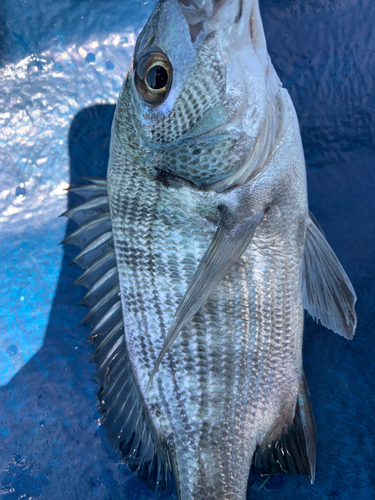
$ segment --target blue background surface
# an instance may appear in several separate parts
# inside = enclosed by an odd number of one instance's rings
[[[17,199],[22,199],[29,209],[16,213],[5,207],[2,213],[0,247],[4,256],[4,270],[0,274],[3,296],[0,314],[0,373],[6,383],[0,390],[0,491],[5,499],[82,500],[97,498],[103,500],[157,498],[121,464],[105,440],[96,411],[94,367],[88,363],[92,348],[84,342],[90,328],[78,325],[85,312],[77,306],[83,290],[69,287],[80,271],[68,265],[76,253],[74,247],[57,248],[57,241],[63,238],[66,222],[55,218],[58,210],[63,211],[66,197],[40,198],[47,181],[52,193],[63,182],[76,184],[80,176],[105,176],[111,121],[114,110],[113,101],[130,60],[133,44],[111,45],[103,59],[102,41],[114,34],[138,33],[156,1],[66,1],[4,0],[0,15],[1,70],[17,89],[17,64],[27,58],[41,73],[44,63],[49,81],[59,81],[59,92],[67,96],[74,85],[89,97],[75,97],[75,107],[59,108],[58,112],[70,117],[65,140],[58,146],[56,162],[37,162],[37,146],[48,150],[48,134],[41,134],[28,150],[38,168],[28,171],[28,162],[9,163],[6,156],[2,157],[0,180],[9,192],[2,197],[14,207]],[[318,435],[317,474],[313,487],[304,476],[276,476],[255,497],[259,499],[375,499],[374,457],[375,349],[375,279],[374,262],[375,234],[374,103],[375,3],[370,0],[260,0],[269,52],[281,80],[292,96],[299,117],[306,158],[310,207],[347,272],[357,293],[358,330],[353,342],[347,341],[306,318],[304,353],[304,366],[310,389]],[[87,47],[81,52],[82,64],[75,58],[55,76],[58,50],[68,55],[68,47]],[[44,179],[25,188],[22,180],[36,178]],[[43,95],[47,101],[55,99],[50,86]],[[249,482],[249,494],[255,491],[259,477]],[[48,67],[46,53],[54,59],[56,65]],[[8,142],[7,147],[14,153],[18,148]],[[69,78],[63,81],[57,79],[70,71]],[[43,211],[33,211],[33,207],[41,204]],[[69,205],[78,202],[70,196]]]

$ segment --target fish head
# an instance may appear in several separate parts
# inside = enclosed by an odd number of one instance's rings
[[[258,0],[161,0],[137,40],[133,60],[120,95],[114,125],[114,133],[130,156],[147,170],[149,175],[169,174],[190,181],[196,188],[221,192],[246,182],[259,171],[274,146],[278,120],[278,109],[276,98],[280,83],[268,55],[259,9]]]

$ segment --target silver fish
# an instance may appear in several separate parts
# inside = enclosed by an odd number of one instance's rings
[[[84,321],[94,328],[89,338],[94,344],[102,422],[112,447],[137,475],[157,492],[170,491],[174,483],[180,500],[245,500],[251,464],[261,473],[304,472],[314,482],[316,433],[302,362],[304,308],[322,324],[348,339],[353,337],[356,325],[355,293],[346,274],[308,210],[304,156],[296,114],[287,90],[283,89],[268,54],[257,0],[161,0],[138,38],[133,60],[121,91],[113,123],[107,180],[89,179],[89,184],[72,189],[87,200],[65,214],[82,226],[64,241],[83,248],[74,261],[86,270],[76,283],[90,288],[82,302],[91,308]]]

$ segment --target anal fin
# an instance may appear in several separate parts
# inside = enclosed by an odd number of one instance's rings
[[[255,470],[262,475],[273,475],[281,473],[297,473],[309,475],[312,484],[315,478],[316,450],[316,432],[315,425],[306,378],[303,374],[298,393],[295,413],[293,421],[278,439],[271,442],[262,443],[256,450],[254,457],[254,462]]]

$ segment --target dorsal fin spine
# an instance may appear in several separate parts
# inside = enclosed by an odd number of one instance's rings
[[[93,342],[95,349],[91,359],[97,366],[95,377],[99,384],[98,397],[103,426],[112,449],[116,450],[132,471],[151,488],[160,493],[164,491],[169,492],[173,481],[173,477],[169,457],[154,428],[141,394],[136,384],[126,347],[118,274],[112,232],[108,227],[110,216],[105,179],[87,178],[91,184],[74,187],[69,190],[87,200],[79,205],[66,211],[63,215],[75,221],[80,227],[64,240],[64,243],[74,243],[83,248],[72,263],[77,264],[84,269],[83,273],[73,284],[90,288],[81,302],[91,308],[82,321],[95,327],[86,340]]]

